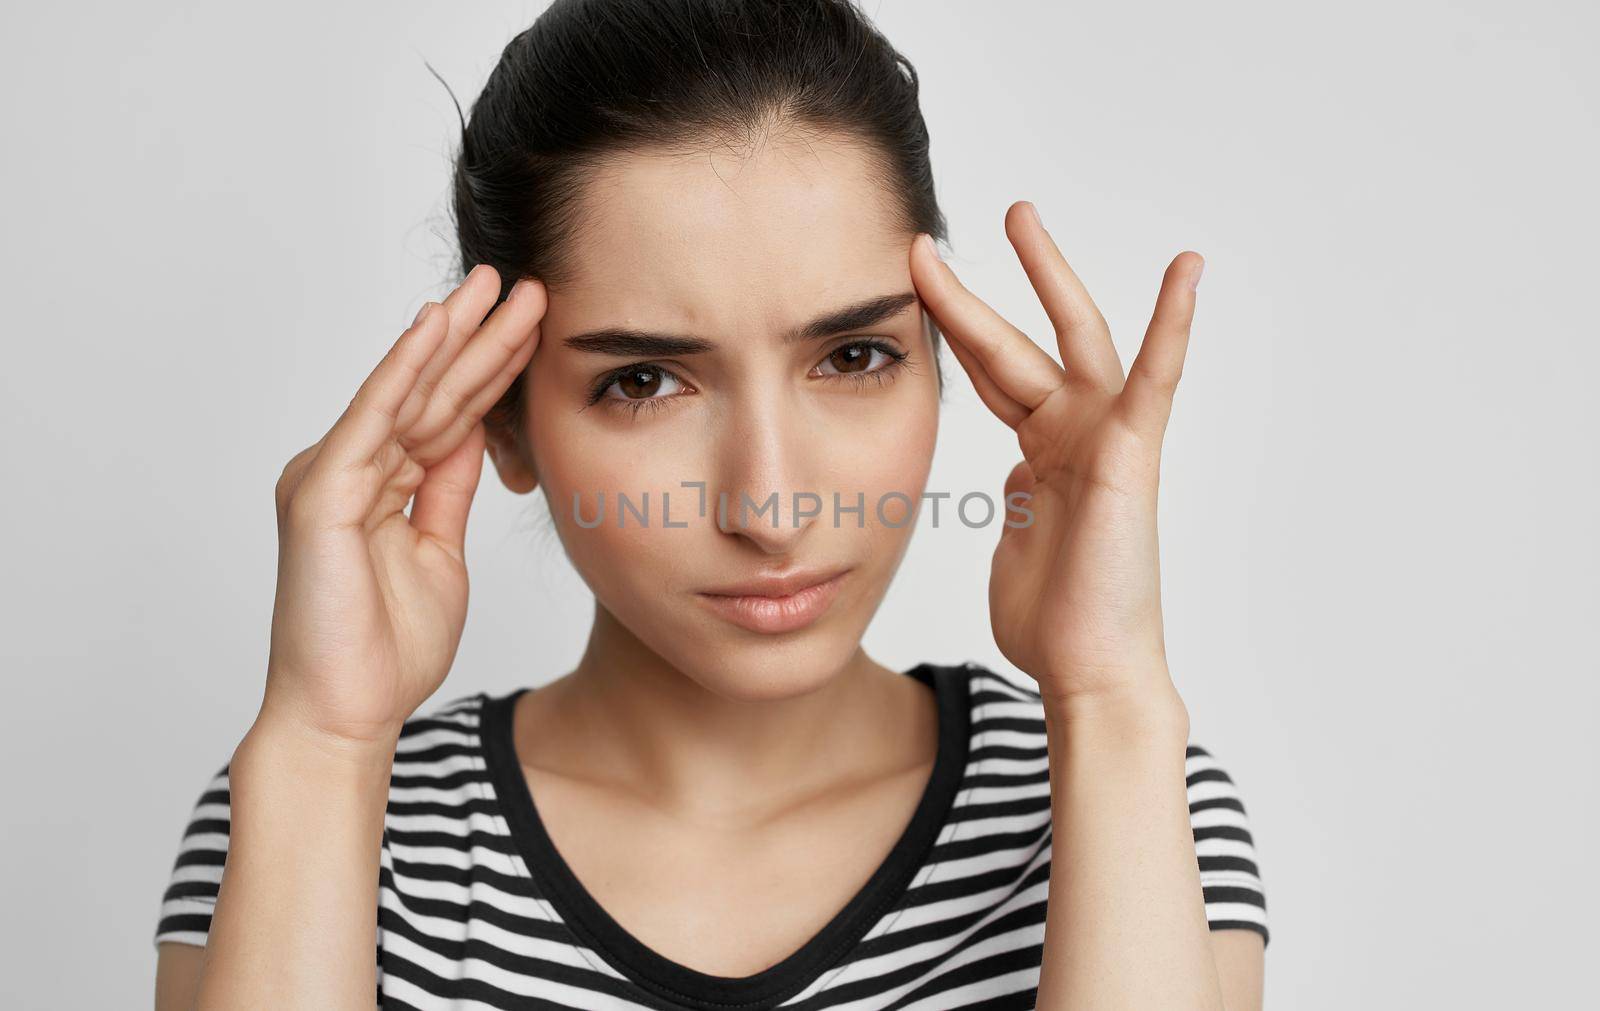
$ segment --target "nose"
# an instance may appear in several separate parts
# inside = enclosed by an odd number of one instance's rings
[[[821,440],[810,437],[798,407],[780,397],[743,399],[725,419],[717,440],[716,486],[710,490],[711,516],[725,535],[743,540],[767,554],[780,555],[794,552],[831,501],[829,492],[815,486],[816,462],[813,457]]]

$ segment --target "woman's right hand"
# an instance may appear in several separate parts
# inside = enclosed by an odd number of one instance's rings
[[[537,345],[548,293],[537,279],[521,279],[488,319],[484,318],[499,296],[501,281],[495,269],[480,264],[442,303],[429,303],[372,372],[327,435],[289,461],[275,489],[280,555],[266,688],[259,719],[343,743],[393,745],[401,726],[442,683],[452,664],[464,628],[468,596],[463,544],[467,517],[482,471],[485,441],[482,419],[527,364]]]

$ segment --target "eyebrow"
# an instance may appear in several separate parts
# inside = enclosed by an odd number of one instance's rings
[[[578,351],[605,355],[646,357],[691,355],[715,350],[715,342],[694,335],[626,328],[603,328],[569,336],[563,341],[564,345]],[[827,312],[789,331],[782,339],[785,344],[804,343],[875,325],[896,316],[919,299],[914,291],[879,296]]]

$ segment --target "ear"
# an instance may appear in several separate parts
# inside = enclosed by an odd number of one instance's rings
[[[523,494],[533,491],[537,484],[537,477],[511,432],[502,425],[486,425],[486,448],[493,464],[503,484],[514,493]]]

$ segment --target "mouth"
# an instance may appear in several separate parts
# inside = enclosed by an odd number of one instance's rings
[[[812,624],[824,614],[832,603],[849,569],[797,571],[783,576],[764,577],[695,594],[714,613],[734,624],[753,632],[764,634],[777,634],[799,630]]]

